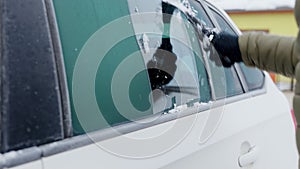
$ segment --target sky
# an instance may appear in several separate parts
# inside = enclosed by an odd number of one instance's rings
[[[226,10],[272,10],[280,8],[293,8],[294,6],[295,0],[207,0],[212,2],[218,6]]]

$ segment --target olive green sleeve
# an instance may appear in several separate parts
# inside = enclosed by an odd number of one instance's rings
[[[270,71],[282,74],[288,76],[294,76],[294,72],[296,65],[298,61],[297,57],[300,53],[297,49],[296,42],[296,38],[292,37],[288,37],[272,35],[263,33],[255,32],[245,33],[239,37],[239,43],[240,49],[244,63],[249,66],[254,66],[264,70]]]

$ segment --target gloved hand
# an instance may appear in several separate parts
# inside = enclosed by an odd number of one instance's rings
[[[238,41],[238,36],[223,31],[219,33],[214,33],[214,35],[212,41],[211,41],[215,48],[219,54],[220,55],[220,59],[224,67],[228,67],[232,66],[235,62],[242,62],[241,52],[240,51]]]

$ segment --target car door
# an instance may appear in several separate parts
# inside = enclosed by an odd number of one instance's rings
[[[195,26],[182,11],[169,5],[164,4],[173,10],[170,23],[163,23],[162,6],[162,1],[128,1],[128,11],[131,15],[115,19],[105,25],[106,29],[99,29],[99,26],[85,23],[87,17],[92,22],[100,18],[98,23],[102,24],[103,19],[118,12],[122,13],[126,4],[115,3],[111,9],[102,14],[100,9],[107,9],[112,5],[111,1],[99,1],[91,7],[92,1],[75,1],[71,10],[66,10],[67,3],[62,1],[54,1],[56,14],[61,35],[69,86],[72,90],[72,103],[74,107],[72,117],[75,137],[44,147],[44,155],[43,161],[45,169],[60,168],[159,168],[168,165],[193,153],[201,148],[199,138],[210,114],[210,108],[212,97],[211,86],[206,68],[202,49],[199,44]],[[99,57],[88,58],[87,49],[96,50],[94,54],[101,55],[99,49],[109,51],[100,64],[94,64]],[[165,75],[168,79],[168,74],[156,74],[158,78],[152,81],[149,69],[159,69],[174,76],[169,82],[165,82]],[[90,85],[95,83],[87,80],[93,72],[89,72],[96,65],[100,65],[96,75],[96,90],[90,90]],[[93,107],[86,105],[94,102],[91,96],[96,96],[98,104],[104,118],[98,122],[99,116]],[[167,58],[159,58],[158,52],[160,47],[169,44],[173,46],[166,49]],[[114,39],[118,42],[111,48],[103,48],[104,44],[113,42]],[[130,30],[126,36],[117,38],[123,30]],[[74,39],[73,32],[85,34]],[[175,73],[173,68],[164,68],[173,64],[176,59]],[[160,67],[155,67],[164,61],[167,65]],[[88,45],[98,44],[97,48],[89,48]],[[95,33],[92,37],[88,36],[91,32]],[[79,61],[75,66],[76,56]],[[83,112],[79,112],[83,108],[87,108]],[[100,10],[87,10],[95,8]],[[76,48],[82,52],[74,51]],[[159,81],[161,76],[164,81]],[[166,36],[168,40],[162,40]],[[85,38],[87,44],[83,44]],[[71,74],[80,73],[75,76]],[[80,67],[85,69],[76,69]],[[104,30],[109,32],[103,33]]]
[[[252,91],[248,90],[246,81],[237,67],[226,69],[216,66],[214,61],[209,60],[210,56],[217,56],[217,52],[213,48],[202,33],[193,17],[201,13],[207,26],[216,26],[215,18],[208,14],[203,6],[194,7],[186,1],[181,2],[137,0],[121,1],[98,1],[92,0],[68,2],[56,0],[54,5],[62,46],[72,109],[71,114],[73,121],[74,137],[42,147],[44,155],[43,162],[45,169],[60,168],[193,168],[241,168],[244,164],[259,168],[270,168],[260,163],[283,157],[270,156],[271,146],[278,145],[286,145],[288,141],[282,138],[294,138],[293,127],[290,116],[285,114],[286,107],[272,107],[265,101],[272,97],[281,97],[280,93],[266,91],[275,90],[268,77],[262,79],[263,83]],[[285,155],[296,154],[294,144],[289,147],[282,146],[278,148],[277,152],[282,151]],[[274,126],[282,117],[280,124],[291,130],[283,131],[271,131]],[[164,48],[161,52],[168,59],[159,56],[157,50]],[[277,98],[272,104],[279,105],[282,100]],[[296,158],[292,157],[290,167],[294,167]],[[170,17],[162,14],[163,10],[169,11]],[[256,105],[262,109],[253,109],[253,105]],[[283,166],[272,164],[274,168]],[[162,70],[152,72],[148,69]],[[269,146],[267,140],[273,140]],[[163,22],[169,18],[171,22]]]
[[[293,125],[292,120],[286,100],[271,81],[268,75],[262,73],[258,70],[246,67],[244,64],[235,65],[235,70],[239,75],[245,94],[233,96],[227,96],[222,119],[220,125],[212,137],[210,141],[216,141],[212,146],[208,146],[210,150],[205,156],[209,159],[214,159],[215,163],[211,163],[210,168],[224,168],[224,165],[229,168],[249,167],[252,168],[285,168],[289,165],[289,168],[297,168],[297,156],[295,142],[295,131]],[[232,28],[227,16],[209,3],[209,8],[205,8],[218,29],[235,33]],[[199,152],[191,156],[192,160],[188,158],[183,162],[170,165],[169,168],[181,167],[186,166],[186,163],[198,159],[200,164],[206,162],[200,158],[204,156],[200,150]],[[201,3],[194,1],[194,9],[200,8]],[[213,151],[218,151],[218,155],[210,156]],[[193,164],[188,167],[193,169]]]
[[[273,148],[279,144],[283,147],[285,147],[285,153],[288,155],[284,156],[289,158],[283,159],[283,156],[278,157],[278,156],[273,157],[276,161],[280,159],[285,162],[285,164],[279,163],[274,164],[274,168],[276,166],[279,168],[283,167],[287,167],[290,163],[292,167],[296,168],[296,162],[292,162],[292,160],[296,161],[297,159],[295,151],[297,150],[295,147],[294,130],[291,126],[287,127],[287,125],[291,125],[291,120],[292,116],[289,110],[290,109],[285,98],[281,92],[275,88],[274,93],[278,92],[278,97],[275,98],[282,102],[278,107],[274,105],[273,101],[276,99],[269,98],[270,102],[265,103],[270,106],[268,108],[266,105],[257,106],[257,112],[261,110],[263,106],[267,108],[266,112],[269,112],[271,116],[276,117],[276,115],[280,116],[284,116],[287,118],[279,118],[276,120],[270,120],[269,118],[267,124],[270,123],[274,125],[272,128],[273,130],[276,129],[277,131],[288,132],[291,134],[290,137],[280,136],[279,137],[271,134],[269,137],[275,137],[272,140],[264,143],[263,151],[266,150],[265,154],[261,156],[261,159],[268,158],[267,156],[271,156],[278,151]],[[237,65],[237,69],[240,69],[246,82],[248,91],[255,91],[261,87],[261,79],[263,78],[259,71],[253,68],[249,68],[242,63]],[[229,17],[220,11],[219,11],[211,7],[210,6],[210,10],[216,19],[219,25],[223,30],[233,33],[238,33],[238,30],[234,30],[234,27],[230,19],[225,19]],[[263,160],[265,161],[257,162],[257,168],[263,167],[270,166],[267,160]],[[268,109],[272,106],[278,108],[276,112]],[[265,76],[269,79],[266,79],[270,81],[269,74],[265,72]],[[259,138],[258,142],[262,143],[265,138]],[[282,106],[287,110],[282,110],[278,111]],[[259,132],[259,128],[256,128],[256,132]],[[277,125],[285,123],[286,125]],[[277,145],[274,140],[278,141]],[[290,142],[294,143],[290,146]],[[275,86],[272,82],[271,85]],[[268,134],[273,132],[269,131]]]

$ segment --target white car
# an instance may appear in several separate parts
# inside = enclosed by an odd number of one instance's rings
[[[229,68],[224,68],[219,60],[219,55],[211,44],[206,32],[223,30],[235,34],[240,34],[239,30],[224,12],[205,0],[76,0],[2,0],[0,5],[1,15],[1,117],[1,145],[0,168],[27,169],[71,169],[94,168],[117,169],[121,168],[154,169],[158,168],[217,169],[238,169],[242,168],[261,169],[296,169],[298,165],[298,155],[295,137],[295,124],[287,100],[274,84],[268,74],[257,69],[246,67],[242,62]]]

